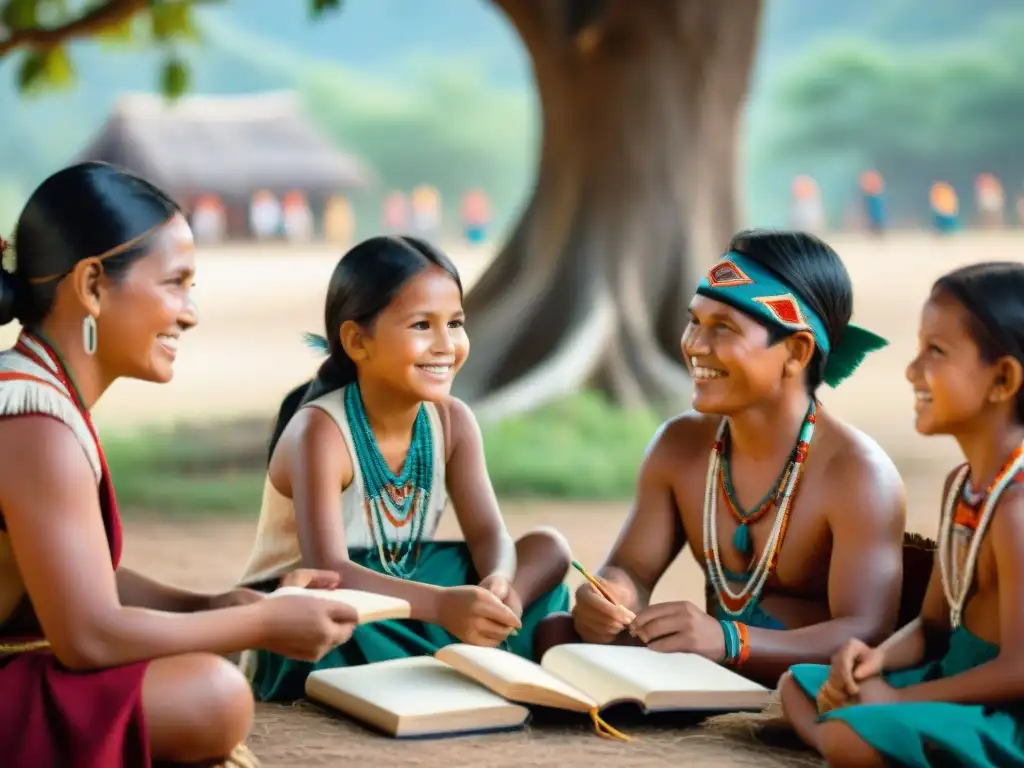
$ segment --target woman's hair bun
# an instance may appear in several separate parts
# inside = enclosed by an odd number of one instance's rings
[[[0,326],[8,324],[15,319],[16,294],[16,282],[12,274],[7,271],[5,267],[7,252],[10,246],[8,242],[0,234]]]

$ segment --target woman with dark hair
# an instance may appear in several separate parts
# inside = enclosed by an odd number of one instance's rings
[[[838,255],[819,238],[799,232],[743,232],[734,237],[727,252],[706,274],[689,306],[690,319],[681,347],[694,381],[693,410],[667,422],[656,435],[641,468],[634,507],[600,575],[628,613],[618,610],[587,583],[578,590],[572,619],[575,636],[591,643],[640,642],[657,651],[698,653],[772,686],[793,662],[827,659],[851,636],[877,642],[894,630],[900,599],[905,502],[902,482],[892,462],[872,440],[830,414],[815,398],[822,382],[834,386],[851,374],[868,352],[885,344],[879,337],[850,324],[853,302],[850,278]],[[707,598],[704,607],[685,601],[648,605],[651,593],[668,566],[687,543],[706,574]],[[544,632],[562,638],[567,628],[552,621]]]
[[[350,637],[356,615],[338,602],[302,596],[269,600],[249,589],[208,596],[166,586],[121,566],[122,532],[113,485],[88,411],[117,378],[128,377],[161,383],[171,381],[180,335],[197,323],[190,293],[196,263],[192,234],[178,206],[150,183],[107,164],[84,163],[56,172],[35,190],[16,224],[14,263],[0,271],[0,325],[16,319],[24,327],[15,347],[0,354],[0,445],[7,446],[0,467],[0,755],[5,768],[76,765],[91,768],[140,767],[155,761],[208,764],[227,758],[236,765],[253,764],[242,743],[253,718],[253,701],[246,680],[222,655],[256,647],[311,660]],[[337,574],[298,570],[286,576],[289,585],[331,588],[338,583]]]
[[[946,478],[936,561],[918,618],[875,648],[858,639],[850,640],[829,665],[799,664],[783,677],[780,687],[785,714],[800,736],[835,766],[932,766],[963,765],[990,768],[1024,765],[1024,502],[1024,268],[1020,263],[997,262],[967,266],[938,279],[921,314],[918,352],[906,371],[915,394],[916,428],[922,434],[955,437],[966,460]]]
[[[450,394],[451,382],[469,353],[459,274],[445,253],[414,237],[374,237],[352,248],[339,262],[329,283],[325,310],[326,337],[317,340],[328,356],[308,390],[294,389],[282,405],[275,431],[255,545],[241,584],[271,590],[284,572],[299,565],[339,571],[346,586],[407,599],[412,608],[411,621],[389,621],[358,627],[351,640],[313,666],[260,650],[244,661],[260,700],[292,700],[302,696],[307,675],[315,668],[348,666],[414,655],[427,655],[456,640],[486,646],[504,645],[512,652],[531,658],[535,625],[546,615],[568,608],[568,592],[563,583],[571,558],[565,539],[553,529],[536,530],[514,542],[505,528],[486,468],[480,432],[470,408]],[[434,541],[435,530],[450,498],[465,542]]]

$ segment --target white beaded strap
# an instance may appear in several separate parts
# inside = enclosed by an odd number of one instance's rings
[[[983,539],[1001,495],[1024,468],[1024,453],[1023,451],[1003,473],[985,499],[977,527],[972,536],[962,572],[958,569],[953,561],[953,542],[952,531],[954,524],[956,502],[961,494],[969,472],[969,465],[965,464],[957,473],[946,497],[939,534],[938,551],[941,579],[945,596],[950,609],[950,625],[955,629],[961,625],[963,609],[973,580],[977,559]]]
[[[750,577],[739,592],[734,592],[730,586],[722,565],[717,528],[717,492],[716,479],[720,468],[721,456],[717,448],[712,448],[705,485],[703,528],[704,550],[706,554],[710,549],[712,556],[707,564],[713,582],[732,601],[744,600],[748,603],[758,599],[770,574],[770,564],[781,536],[787,514],[792,502],[793,492],[803,464],[792,463],[787,474],[781,501],[777,506],[775,520],[756,567]],[[721,445],[727,426],[727,420],[723,419],[719,427],[715,445]],[[731,615],[739,615],[743,611],[733,611],[719,599],[722,609]]]

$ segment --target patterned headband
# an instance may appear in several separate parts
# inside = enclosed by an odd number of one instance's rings
[[[709,270],[696,289],[696,293],[732,306],[766,325],[790,332],[809,331],[826,360],[824,381],[833,388],[854,372],[868,354],[886,346],[888,342],[882,337],[851,323],[843,331],[840,343],[833,349],[823,320],[802,297],[770,271],[756,262],[736,252],[729,252]]]

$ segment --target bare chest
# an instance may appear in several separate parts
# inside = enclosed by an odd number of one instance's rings
[[[964,611],[963,620],[973,633],[991,642],[999,642],[999,582],[994,550],[990,535],[986,535],[981,542],[973,573],[966,576],[970,581],[967,601]]]
[[[731,493],[727,493],[720,478],[716,478],[711,489],[705,487],[707,467],[687,470],[676,482],[674,492],[686,538],[698,562],[706,572],[717,545],[717,555],[725,574],[745,578],[764,559],[773,559],[775,564],[765,584],[766,591],[814,599],[822,598],[826,595],[831,547],[830,533],[824,512],[826,501],[820,479],[809,471],[802,477],[784,519],[770,496],[779,476],[762,472],[732,478]],[[773,547],[773,529],[778,526],[780,530]]]

